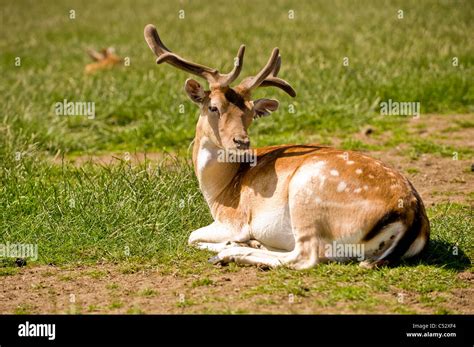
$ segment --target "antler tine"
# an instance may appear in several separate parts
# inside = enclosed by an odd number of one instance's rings
[[[281,64],[281,55],[279,55],[277,59],[277,62],[271,74],[271,76],[276,77],[278,74],[280,70]]]
[[[98,61],[103,60],[105,57],[106,56],[102,53],[100,53],[93,49],[90,48],[86,50],[87,53],[93,60]]]
[[[151,24],[147,24],[144,30],[144,36],[147,43],[150,48],[154,53],[158,57],[163,54],[170,51],[163,43],[160,38],[158,34],[157,30],[155,26]]]
[[[218,83],[219,77],[220,76],[217,70],[209,67],[188,61],[174,53],[171,52],[162,42],[154,25],[149,24],[145,27],[144,32],[145,39],[151,49],[157,57],[156,63],[159,64],[166,62],[178,68],[198,76],[206,79],[211,84]]]
[[[233,70],[229,73],[224,75],[224,74],[220,75],[219,80],[219,82],[220,86],[225,87],[223,86],[228,86],[239,76],[241,71],[243,67],[243,63],[245,50],[245,45],[241,45],[238,51],[236,64],[234,64],[234,66]]]
[[[276,87],[281,89],[291,96],[296,98],[296,93],[289,83],[282,79],[277,77],[278,74],[281,66],[281,56],[278,56],[277,62],[272,72],[260,85],[260,87],[267,87],[271,86]]]
[[[270,57],[267,63],[261,71],[256,75],[252,77],[247,78],[241,83],[241,87],[248,92],[260,86],[261,83],[266,79],[268,75],[274,71],[278,62],[279,52],[279,48],[274,48]]]

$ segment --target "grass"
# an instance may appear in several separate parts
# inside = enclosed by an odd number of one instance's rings
[[[154,265],[164,273],[177,266],[184,277],[199,271],[211,271],[205,261],[209,254],[186,246],[189,232],[212,221],[189,163],[188,147],[193,137],[197,111],[181,89],[187,75],[168,66],[157,65],[141,34],[145,23],[155,23],[168,47],[198,62],[229,70],[238,45],[246,43],[247,53],[243,75],[253,74],[265,63],[274,45],[280,48],[283,60],[281,75],[293,85],[298,95],[296,100],[268,87],[256,92],[255,97],[278,97],[281,109],[269,118],[259,119],[251,129],[252,140],[257,146],[298,142],[330,143],[336,136],[344,149],[383,150],[406,143],[405,154],[417,159],[423,153],[451,157],[455,151],[463,158],[472,158],[473,148],[441,145],[435,138],[420,138],[409,132],[406,117],[380,117],[379,104],[382,100],[420,101],[422,113],[465,113],[474,111],[474,43],[472,39],[474,7],[470,1],[449,2],[425,1],[373,2],[331,1],[246,1],[233,2],[113,1],[92,2],[75,0],[60,2],[15,1],[2,3],[2,38],[0,42],[2,113],[0,127],[0,242],[35,243],[39,248],[38,264],[74,265],[104,262],[119,263],[123,274],[132,274]],[[411,309],[396,302],[397,293],[406,292],[420,298],[421,304],[436,307],[440,313],[449,312],[443,301],[429,293],[447,293],[464,285],[455,275],[469,268],[474,255],[472,212],[466,205],[438,204],[428,209],[432,225],[431,252],[416,263],[407,263],[398,268],[367,272],[354,265],[327,264],[302,273],[279,269],[263,277],[261,285],[249,290],[245,295],[315,295],[322,306],[348,304],[356,311],[365,306],[377,311],[376,293],[393,296],[392,312],[409,313]],[[125,159],[111,168],[87,163],[79,167],[67,163],[55,164],[50,159],[111,152],[124,153],[159,151],[177,153],[178,159],[164,154],[162,162],[133,165]],[[86,77],[82,70],[89,61],[83,50],[88,47],[100,48],[113,44],[120,55],[130,57],[132,65]],[[96,103],[96,118],[54,115],[53,105],[64,100]],[[390,133],[381,145],[368,145],[352,136],[368,124],[378,130],[373,134]],[[13,261],[1,260],[0,276],[6,278],[18,272]],[[206,277],[192,282],[192,287],[213,286],[213,281]],[[473,121],[457,121],[452,125],[457,129],[472,129]],[[231,264],[220,272],[239,272],[239,268]],[[107,273],[91,271],[90,278],[100,279]],[[260,298],[259,304],[272,305],[274,298]],[[220,18],[218,33],[209,18]],[[111,302],[110,309],[121,308],[122,302]],[[404,19],[397,19],[397,9],[404,9]],[[183,307],[194,305],[187,299],[176,306]],[[68,19],[70,9],[76,10],[76,19]],[[288,10],[295,10],[295,20],[288,19]],[[459,67],[452,66],[453,56],[459,57]],[[177,19],[180,10],[185,9],[185,19]],[[350,65],[346,68],[341,61],[349,56]],[[14,66],[16,56],[21,58],[21,66]],[[17,313],[28,312],[29,308],[20,308]],[[62,281],[71,281],[71,276],[63,276]],[[142,312],[132,307],[129,313]]]
[[[154,289],[148,288],[146,288],[142,290],[138,293],[140,296],[149,297],[153,297],[157,295],[157,293]]]
[[[129,308],[126,312],[126,314],[144,314],[143,310],[138,307],[133,307]]]
[[[257,92],[257,97],[265,95],[280,98],[280,111],[254,125],[252,133],[257,145],[307,141],[310,132],[310,140],[323,140],[334,134],[348,134],[377,118],[379,102],[384,100],[419,101],[423,113],[471,112],[474,98],[472,83],[474,45],[468,34],[473,28],[474,7],[468,0],[453,4],[430,1],[417,2],[401,1],[397,3],[300,1],[261,2],[257,5],[248,0],[231,3],[216,0],[213,4],[198,2],[176,3],[172,1],[137,1],[132,4],[124,1],[102,1],[91,5],[89,1],[37,2],[24,0],[17,2],[8,2],[3,5],[5,35],[0,44],[2,75],[0,91],[5,100],[3,131],[8,156],[33,144],[50,153],[77,153],[115,150],[127,152],[161,149],[186,149],[193,136],[196,110],[181,89],[187,74],[167,66],[155,66],[152,54],[144,42],[142,31],[145,24],[156,23],[167,45],[184,56],[226,70],[230,68],[237,47],[244,42],[248,48],[243,74],[251,74],[264,64],[274,46],[278,45],[282,53],[283,63],[281,75],[293,84],[298,94],[295,100],[275,90],[265,89]],[[84,52],[85,47],[99,48],[112,44],[120,55],[130,57],[130,66],[90,76],[83,75],[83,68],[89,59]],[[53,113],[53,104],[65,100],[95,102],[96,119],[78,116],[60,117]],[[226,18],[217,35],[213,25],[202,25],[202,21],[211,15],[215,18]],[[452,66],[452,56],[459,57],[459,67]],[[296,19],[288,19],[288,10],[295,10]],[[397,19],[398,9],[404,9],[404,19]],[[76,19],[68,18],[71,8],[77,12]],[[350,57],[349,67],[342,65],[343,57]],[[23,59],[20,67],[14,65],[16,56]],[[185,9],[185,19],[178,19],[178,12]],[[240,26],[242,17],[246,19],[244,31]],[[184,105],[185,113],[179,113],[179,105]],[[295,110],[290,114],[290,104]]]
[[[211,286],[215,283],[212,280],[206,277],[199,279],[194,281],[191,286],[194,288],[202,286]]]
[[[115,300],[116,301],[112,301],[109,306],[109,309],[118,309],[123,307],[123,303],[119,301]]]
[[[57,264],[70,261],[95,261],[102,258],[119,260],[136,259],[130,265],[124,264],[124,274],[138,271],[136,261],[146,258],[187,252],[185,240],[194,226],[210,222],[210,216],[199,192],[191,169],[187,163],[181,162],[160,165],[149,170],[148,165],[132,167],[124,163],[118,166],[107,168],[88,166],[77,168],[70,166],[45,165],[32,157],[31,161],[24,160],[3,178],[2,209],[5,217],[2,221],[2,238],[20,243],[37,243],[42,262]],[[186,204],[179,204],[182,199]]]
[[[90,305],[87,307],[87,311],[89,312],[93,312],[98,310],[100,308],[96,305]]]
[[[107,289],[111,290],[115,290],[120,288],[120,285],[116,283],[109,283],[111,284],[107,284],[106,287]]]
[[[102,271],[93,270],[88,272],[87,275],[94,279],[99,279],[103,278],[108,275],[107,274],[106,272]]]
[[[182,299],[180,298],[178,302],[176,303],[176,307],[181,308],[186,308],[194,305],[195,304],[194,301],[190,300],[186,298]]]
[[[410,174],[416,174],[420,172],[419,169],[415,168],[410,168],[406,169],[406,172]]]
[[[1,268],[0,266],[0,276],[7,276],[14,275],[18,273],[18,269],[11,267],[5,267]]]
[[[191,167],[184,161],[165,161],[150,168],[147,162],[134,167],[125,163],[110,167],[85,166],[77,167],[69,165],[59,166],[52,164],[46,165],[31,155],[30,160],[24,160],[12,167],[13,172],[7,172],[7,177],[3,177],[2,222],[3,240],[14,240],[20,243],[38,243],[39,262],[58,264],[72,262],[91,263],[101,260],[122,262],[122,274],[140,272],[144,261],[151,260],[165,262],[190,259],[200,252],[187,248],[186,241],[189,233],[196,228],[211,223],[211,217],[197,186]],[[455,241],[455,236],[468,238],[473,231],[469,208],[455,205],[439,205],[432,210],[433,236],[442,235],[447,243]],[[462,239],[456,241],[468,248],[469,243]],[[103,272],[89,274],[95,277],[105,276]],[[75,202],[74,207],[69,206],[71,197]],[[446,208],[446,212],[442,214],[442,208]],[[444,228],[437,227],[440,222]]]
[[[24,304],[20,304],[22,305],[18,305],[14,312],[14,314],[19,315],[26,315],[31,314],[31,313],[34,309],[35,308],[30,305]]]

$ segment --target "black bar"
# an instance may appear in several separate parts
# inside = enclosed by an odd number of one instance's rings
[[[221,345],[234,344],[284,344],[291,345],[302,344],[321,345],[322,343],[332,345],[342,344],[353,345],[426,345],[473,346],[473,315],[434,316],[424,315],[299,315],[295,316],[285,315],[242,315],[238,316],[200,315],[142,315],[138,316],[106,315],[4,315],[0,317],[0,343],[1,347],[13,344],[77,344],[88,343],[109,344],[131,344],[135,345],[148,343],[155,344],[217,344]],[[50,341],[47,337],[19,337],[19,326],[27,322],[37,324],[55,324],[55,339]],[[433,333],[455,333],[456,337],[452,336],[433,337]],[[408,337],[406,333],[422,333],[425,337]]]

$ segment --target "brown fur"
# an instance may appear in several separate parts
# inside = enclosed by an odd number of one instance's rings
[[[110,69],[123,63],[123,59],[114,53],[113,54],[113,49],[109,48],[100,50],[100,53],[93,50],[87,50],[90,57],[96,61],[86,65],[84,70],[86,74],[91,74],[101,70]]]

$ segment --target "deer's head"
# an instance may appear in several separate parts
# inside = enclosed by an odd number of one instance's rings
[[[190,99],[200,107],[200,114],[197,129],[201,136],[207,136],[217,147],[227,149],[249,149],[250,142],[247,130],[253,119],[268,115],[277,110],[279,105],[278,100],[268,99],[251,100],[251,92],[258,87],[274,86],[280,88],[293,97],[297,96],[292,87],[285,81],[277,77],[281,63],[278,47],[274,49],[266,65],[257,75],[245,78],[242,82],[235,87],[231,87],[231,83],[235,81],[242,70],[245,46],[240,47],[235,61],[233,70],[227,74],[220,74],[216,69],[194,63],[184,59],[169,50],[162,42],[155,27],[147,24],[144,31],[145,38],[149,46],[157,57],[157,64],[166,63],[202,78],[208,82],[209,89],[205,89],[200,83],[193,79],[185,80],[185,90]]]
[[[91,49],[89,49],[85,52],[95,61],[85,66],[85,73],[93,73],[99,70],[111,68],[116,65],[122,64],[122,58],[115,54],[115,50],[112,46],[98,51]]]

